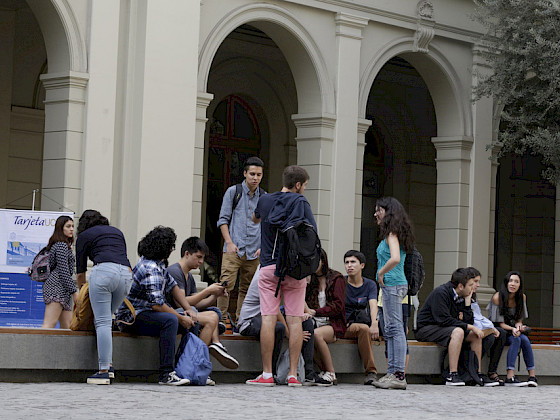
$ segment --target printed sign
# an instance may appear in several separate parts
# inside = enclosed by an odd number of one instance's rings
[[[56,219],[63,214],[74,218],[73,213],[11,210],[0,209],[0,326],[27,327],[38,327],[42,324],[44,313],[44,304],[42,294],[43,284],[34,281],[27,275],[27,271],[37,253],[47,245],[48,241],[54,230]]]

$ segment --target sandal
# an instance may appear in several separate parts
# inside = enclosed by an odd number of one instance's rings
[[[497,381],[499,384],[499,386],[504,386],[504,380],[502,379],[500,379],[499,375],[495,372],[489,372],[487,377],[493,381]]]

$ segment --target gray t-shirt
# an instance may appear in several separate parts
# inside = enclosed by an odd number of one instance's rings
[[[186,296],[190,296],[197,291],[195,282],[194,278],[189,272],[186,277],[179,263],[175,263],[167,268],[168,273],[175,279],[179,288],[185,291]],[[178,306],[175,302],[172,296],[167,296],[166,299],[174,309],[178,308]]]
[[[238,322],[238,327],[240,332],[244,330],[250,323],[251,320],[256,316],[260,315],[260,299],[259,294],[258,281],[260,266],[259,266],[256,271],[249,287],[244,301],[243,302]]]

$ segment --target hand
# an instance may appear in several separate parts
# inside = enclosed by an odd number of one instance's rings
[[[483,331],[478,328],[474,326],[473,327],[471,331],[479,338],[483,338],[484,336],[484,335]]]
[[[302,321],[305,321],[313,317],[312,316],[310,313],[304,313],[303,318],[302,316]]]
[[[180,325],[184,327],[185,329],[189,329],[193,327],[194,323],[191,317],[184,315],[183,315],[179,317],[179,321]]]
[[[378,323],[377,321],[373,321],[372,324],[369,329],[371,335],[371,339],[374,340],[378,340],[379,338],[379,332]]]
[[[518,337],[521,333],[520,329],[518,328],[513,328],[512,333],[512,334],[514,337]]]
[[[521,325],[519,328],[520,332],[525,332],[527,328],[527,326],[525,325]]]
[[[378,273],[378,282],[380,286],[381,287],[385,287],[384,282],[384,274],[380,273]]]
[[[303,341],[306,342],[311,338],[311,333],[309,331],[305,331],[304,329],[303,334]]]
[[[222,284],[218,283],[215,283],[207,287],[208,291],[210,295],[221,296],[228,296],[228,294],[227,290]]]
[[[309,313],[311,316],[315,316],[316,314],[316,310],[310,309],[309,308]]]
[[[260,248],[255,252],[254,256],[255,258],[259,258],[261,253],[261,249]]]
[[[497,337],[495,338],[499,337],[500,334],[499,329],[498,331],[495,327],[493,330],[493,333],[494,337]]]
[[[238,249],[236,245],[232,242],[228,243],[226,243],[226,252],[229,253],[237,253]]]
[[[184,312],[195,322],[198,320],[198,315],[196,311],[191,308],[188,310]]]

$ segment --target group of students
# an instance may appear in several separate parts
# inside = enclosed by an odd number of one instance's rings
[[[200,238],[190,237],[182,243],[180,261],[170,266],[168,260],[178,239],[172,228],[157,226],[138,243],[139,261],[132,270],[128,260],[124,235],[96,210],[86,210],[80,217],[75,261],[71,250],[74,236],[72,218],[60,216],[47,246],[52,270],[42,289],[46,306],[43,327],[53,328],[59,320],[61,328],[69,328],[72,300],[77,300],[77,288],[72,279],[73,267],[77,268],[78,288],[84,284],[88,258],[95,264],[89,278],[90,297],[95,320],[100,370],[88,378],[88,384],[108,384],[113,377],[111,327],[114,312],[119,329],[135,334],[159,337],[160,384],[183,385],[190,382],[174,373],[176,335],[194,331],[208,346],[210,353],[227,368],[236,369],[239,364],[218,339],[227,307],[228,293],[240,273],[240,286],[236,320],[240,334],[259,336],[264,372],[247,384],[273,386],[281,342],[286,335],[289,341],[289,369],[286,382],[289,386],[315,385],[328,386],[338,382],[328,346],[339,338],[356,338],[365,371],[364,384],[386,389],[406,389],[407,338],[408,311],[404,303],[408,292],[408,283],[404,273],[405,255],[414,249],[414,236],[409,218],[400,202],[391,196],[377,199],[375,214],[380,233],[380,243],[377,249],[377,283],[362,276],[366,256],[358,251],[348,251],[343,258],[347,277],[329,267],[326,251],[322,250],[320,268],[306,281],[285,276],[280,283],[276,263],[284,245],[280,231],[305,223],[318,230],[310,206],[303,194],[310,178],[305,169],[294,165],[284,169],[282,191],[266,194],[260,187],[263,163],[259,158],[249,158],[244,167],[245,182],[226,191],[218,224],[225,241],[221,281],[198,293],[190,271],[198,268],[210,250]],[[520,273],[511,272],[503,289],[494,296],[489,308],[492,322],[499,323],[500,328],[493,328],[492,344],[482,346],[483,330],[475,324],[483,318],[475,298],[477,270],[457,269],[449,283],[434,290],[419,313],[417,337],[418,341],[435,341],[449,348],[450,372],[445,382],[454,385],[461,384],[457,374],[458,352],[466,340],[480,359],[483,349],[495,349],[488,376],[481,377],[484,384],[495,383],[497,362],[501,353],[500,343],[509,343],[511,353],[522,347],[530,376],[528,383],[521,383],[513,374],[516,354],[508,357],[507,384],[537,384],[531,350],[522,321],[527,313]],[[382,332],[386,344],[387,374],[378,378],[371,345]],[[302,351],[305,363],[305,379],[297,380],[297,365]],[[133,311],[122,302],[125,297],[131,302]],[[320,373],[314,372],[314,360],[320,367]],[[215,384],[209,377],[207,384]]]

